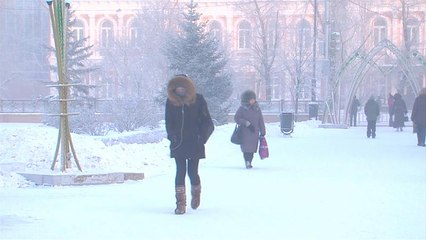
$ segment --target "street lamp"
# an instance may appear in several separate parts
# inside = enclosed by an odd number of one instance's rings
[[[313,43],[313,62],[312,69],[313,73],[311,85],[311,101],[309,104],[309,118],[313,118],[317,119],[318,115],[318,105],[316,97],[316,54],[317,34],[317,15],[318,9],[317,4],[317,0],[314,0],[314,22]]]

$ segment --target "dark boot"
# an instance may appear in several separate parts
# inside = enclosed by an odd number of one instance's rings
[[[175,214],[180,215],[185,213],[186,211],[186,197],[185,186],[177,186],[175,187],[176,205]]]
[[[197,185],[192,185],[191,190],[192,199],[191,202],[191,208],[193,209],[197,209],[199,207],[200,203],[201,185],[199,184]]]

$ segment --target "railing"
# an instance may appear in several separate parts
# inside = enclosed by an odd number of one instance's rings
[[[42,99],[44,100],[0,100],[0,114],[47,114],[58,105],[58,101],[53,100],[53,101]],[[97,99],[95,100],[78,100],[72,101],[70,106],[72,107],[72,104],[84,101],[84,104],[91,106],[93,111],[97,114],[109,114],[113,113],[113,106],[119,104],[121,100],[115,100]],[[151,100],[143,100],[145,105],[153,106],[154,104]],[[121,103],[122,105],[127,103]]]
[[[0,100],[0,113],[47,113],[50,103],[48,100]],[[266,113],[295,112],[295,106],[294,102],[290,101],[280,100],[272,100],[270,101],[258,101],[263,113]],[[114,100],[93,100],[92,104],[93,104],[95,112],[100,113],[111,113],[112,111],[111,107]],[[298,110],[299,113],[309,113],[309,105],[310,101],[304,100],[299,101]],[[235,112],[240,105],[240,100],[234,100],[231,107],[231,112]],[[321,113],[323,103],[319,101],[319,110]]]
[[[44,100],[0,100],[0,113],[44,113],[46,109],[46,101]]]
[[[0,115],[28,115],[35,114],[42,115],[49,112],[49,107],[52,103],[47,100],[0,100]],[[270,102],[264,101],[258,101],[263,113],[266,115],[278,115],[283,112],[295,112],[295,106],[294,102],[281,100],[271,100]],[[95,112],[101,114],[108,114],[112,113],[112,108],[114,100],[101,100],[92,100],[93,107]],[[309,114],[309,104],[312,102],[305,100],[300,100],[298,108],[298,115],[300,116]],[[380,117],[377,122],[384,124],[389,121],[387,106],[382,106]],[[240,105],[240,100],[234,100],[230,110],[233,115]],[[321,118],[324,110],[324,102],[318,102],[318,117]],[[358,113],[357,122],[360,123],[366,122],[362,109]],[[341,112],[341,116],[344,116],[344,112]],[[163,114],[161,111],[159,114]]]
[[[295,112],[295,102],[293,101],[285,100],[281,100],[261,101],[259,100],[258,102],[261,109],[263,113],[270,113],[272,114],[284,112]],[[298,114],[308,114],[309,112],[309,106],[311,102],[310,100],[299,100],[298,105]],[[238,100],[234,100],[231,107],[231,112],[235,112],[238,108],[240,105],[240,101]],[[318,114],[321,115],[324,109],[324,104],[321,100],[319,103],[318,101]]]

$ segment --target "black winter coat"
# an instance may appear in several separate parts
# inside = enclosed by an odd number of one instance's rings
[[[365,105],[364,110],[365,116],[366,114],[367,121],[377,120],[377,119],[380,114],[380,108],[378,102],[373,99],[369,99]]]
[[[405,115],[408,112],[407,109],[405,101],[403,100],[401,95],[396,93],[394,97],[395,99],[393,107],[394,115],[394,120],[393,127],[396,128],[404,127]]]
[[[426,94],[424,95],[419,95],[415,100],[412,111],[411,116],[411,120],[415,123],[422,126],[426,126]]]
[[[167,98],[165,114],[167,137],[170,141],[170,157],[174,158],[197,159],[205,158],[205,149],[204,145],[213,130],[207,128],[212,128],[212,121],[207,106],[207,104],[204,98],[201,94],[196,94],[195,102],[189,105],[184,104],[180,106],[173,105],[169,99]]]

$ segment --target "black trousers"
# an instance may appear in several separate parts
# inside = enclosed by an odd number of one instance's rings
[[[243,153],[244,159],[245,161],[249,161],[251,163],[253,159],[254,153],[249,153],[245,152]]]
[[[176,166],[176,171],[175,186],[180,186],[185,185],[185,181],[186,173],[187,171],[189,176],[191,185],[199,185],[200,183],[200,178],[198,173],[199,159],[181,159],[175,158]]]
[[[367,128],[367,137],[373,136],[371,137],[375,138],[376,134],[376,120],[367,120],[368,123]]]
[[[417,124],[416,127],[418,143],[420,145],[424,145],[425,143],[426,127],[426,125],[421,125]]]
[[[357,113],[351,113],[350,118],[350,126],[356,126],[357,124]]]

